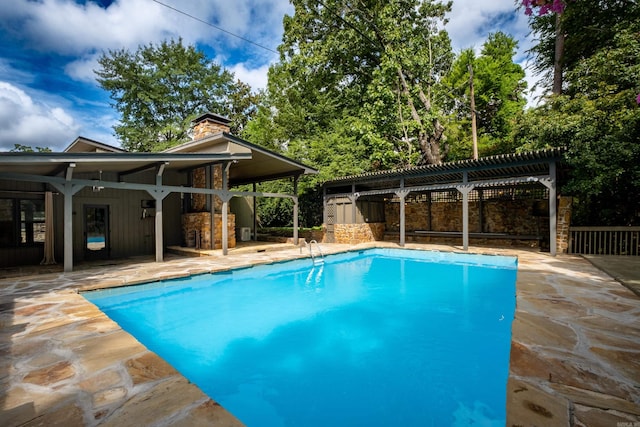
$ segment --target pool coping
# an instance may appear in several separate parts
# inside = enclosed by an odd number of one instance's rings
[[[44,422],[48,424],[59,422],[69,425],[114,425],[133,420],[138,424],[235,426],[241,423],[117,325],[81,296],[79,292],[232,269],[236,267],[272,263],[309,256],[306,252],[292,246],[288,249],[234,255],[227,257],[168,257],[165,263],[128,263],[65,274],[57,273],[0,280],[0,388],[0,425]],[[512,336],[509,381],[507,385],[507,425],[543,425],[548,426],[593,425],[593,419],[610,426],[621,422],[640,423],[640,325],[640,298],[580,256],[556,256],[524,249],[471,247],[468,253],[514,256],[518,257],[517,303]],[[321,245],[325,254],[379,247],[399,247],[395,244]],[[459,247],[443,245],[407,244],[406,248],[462,253]]]

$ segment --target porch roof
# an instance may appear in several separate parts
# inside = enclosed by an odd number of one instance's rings
[[[317,174],[317,170],[302,163],[250,142],[226,132],[218,132],[197,140],[192,141],[167,149],[162,153],[188,153],[219,152],[223,150],[230,153],[251,153],[251,159],[247,161],[237,162],[232,165],[229,171],[229,182],[230,186],[264,181],[293,176],[298,176],[306,174]]]
[[[229,186],[318,173],[315,169],[281,155],[225,133],[205,139],[205,142],[225,142],[243,148],[239,150],[229,150],[227,146],[218,151],[192,151],[186,150],[149,153],[116,151],[111,152],[103,151],[79,152],[74,151],[62,152],[18,152],[0,153],[0,180],[3,173],[46,176],[61,176],[70,165],[74,165],[74,173],[117,172],[120,176],[151,169],[162,164],[166,170],[186,171],[214,164],[230,162],[229,177]]]
[[[140,153],[118,152],[41,152],[33,153],[11,152],[0,155],[0,173],[15,173],[45,176],[54,176],[62,174],[70,165],[74,165],[74,173],[99,172],[116,172],[122,175],[150,169],[158,165],[165,165],[165,170],[181,170],[194,168],[227,161],[243,161],[252,159],[251,153],[239,153],[235,154],[225,153]]]

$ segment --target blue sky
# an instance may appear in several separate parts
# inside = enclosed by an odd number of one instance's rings
[[[9,151],[16,144],[45,147],[61,151],[79,135],[118,146],[111,127],[118,121],[118,114],[110,105],[109,95],[97,85],[93,71],[97,66],[96,58],[110,49],[135,49],[139,46],[180,37],[188,44],[195,44],[212,58],[235,73],[236,77],[257,89],[266,86],[268,66],[277,60],[277,55],[183,15],[152,0],[96,0],[92,1],[68,0],[0,0],[0,151]],[[275,51],[282,38],[282,17],[293,12],[293,7],[285,0],[160,0],[165,4],[189,14]],[[526,16],[516,9],[514,0],[455,0],[447,28],[456,51],[470,47],[479,49],[489,32],[504,31],[519,40],[521,53],[530,46]],[[525,66],[525,57],[522,53],[518,59]],[[528,81],[533,82],[534,78],[528,73]]]

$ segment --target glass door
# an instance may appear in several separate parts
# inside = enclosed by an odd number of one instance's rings
[[[108,205],[84,205],[84,250],[86,259],[104,259],[109,257],[109,209]]]

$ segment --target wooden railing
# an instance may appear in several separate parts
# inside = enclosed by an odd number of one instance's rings
[[[640,256],[640,227],[570,227],[570,232],[569,253],[578,254],[609,255],[625,255]]]

